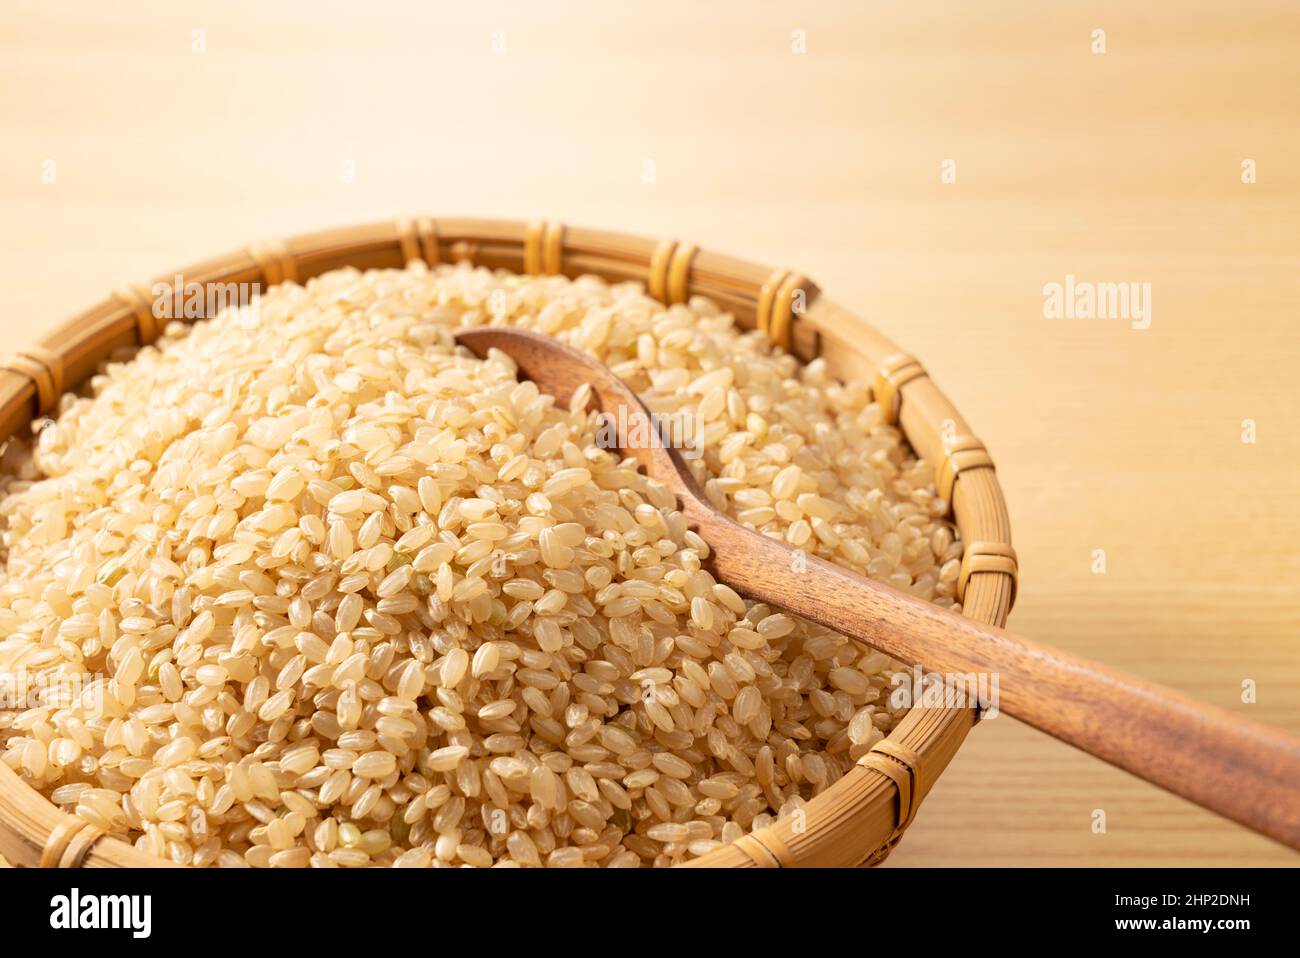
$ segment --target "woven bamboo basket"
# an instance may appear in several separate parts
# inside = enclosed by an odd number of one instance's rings
[[[537,222],[418,218],[321,232],[255,246],[179,271],[185,285],[299,282],[340,267],[389,268],[420,258],[429,264],[465,262],[527,274],[598,275],[610,281],[637,281],[666,305],[704,294],[805,361],[821,355],[841,380],[868,378],[888,417],[900,427],[917,453],[936,465],[938,495],[948,501],[965,546],[958,591],[966,616],[1003,626],[1015,597],[1017,569],[1005,504],[988,452],[915,358],[903,352],[859,318],[820,295],[816,285],[794,271],[768,268],[671,240],[656,241],[623,234]],[[788,818],[690,863],[696,867],[874,866],[885,858],[913,820],[919,806],[978,718],[973,708],[929,708],[917,706],[845,776],[807,804],[802,822]],[[81,384],[113,351],[154,341],[165,321],[154,316],[155,289],[173,284],[175,273],[154,283],[125,288],[70,320],[42,340],[0,362],[0,440],[7,439],[53,409],[63,391]],[[0,762],[0,855],[14,865],[52,867],[156,867],[169,865],[62,812]]]

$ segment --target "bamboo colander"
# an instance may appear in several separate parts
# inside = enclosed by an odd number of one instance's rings
[[[958,591],[967,617],[1002,626],[1014,600],[1017,568],[1004,501],[988,452],[914,357],[904,353],[859,318],[819,295],[818,288],[799,273],[764,267],[687,244],[538,222],[420,218],[327,231],[259,245],[182,270],[184,284],[302,282],[337,267],[390,268],[420,258],[429,264],[466,262],[528,274],[598,275],[610,281],[638,281],[666,305],[704,294],[805,361],[823,355],[833,373],[846,381],[868,377],[888,418],[899,425],[916,452],[936,465],[938,494],[949,502],[965,546]],[[802,822],[788,818],[691,863],[696,866],[761,867],[875,865],[884,859],[913,820],[919,806],[978,718],[974,709],[917,707],[846,775],[807,804]],[[84,382],[113,351],[155,340],[162,324],[153,313],[155,284],[126,288],[70,320],[39,343],[0,362],[0,440],[9,438],[55,407],[63,391]],[[0,762],[0,855],[17,865],[52,867],[148,867],[169,865],[62,812]],[[170,288],[174,274],[158,281]]]

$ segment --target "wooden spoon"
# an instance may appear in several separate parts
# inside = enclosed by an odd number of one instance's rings
[[[715,578],[753,599],[786,609],[924,670],[949,675],[997,675],[999,709],[1063,741],[1300,851],[1300,739],[1169,689],[968,618],[825,561],[746,528],[712,506],[676,452],[665,447],[639,399],[609,369],[587,355],[546,336],[512,328],[480,327],[456,332],[455,340],[482,358],[495,348],[513,359],[520,373],[565,407],[580,385],[589,384],[601,411],[628,425],[629,434],[651,440],[619,447],[638,461],[647,474],[675,493],[689,524],[712,548],[706,565]]]

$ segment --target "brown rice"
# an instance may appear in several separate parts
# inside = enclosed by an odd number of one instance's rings
[[[178,864],[238,866],[669,865],[703,854],[796,809],[836,780],[902,716],[888,701],[893,663],[819,627],[742,598],[700,568],[708,547],[686,528],[670,494],[596,444],[594,413],[557,407],[499,356],[482,362],[452,347],[450,329],[497,321],[539,330],[593,353],[636,389],[653,412],[700,417],[704,454],[693,466],[713,502],[756,530],[951,607],[961,551],[925,463],[917,461],[861,385],[835,383],[818,360],[802,368],[704,300],[664,308],[636,286],[415,264],[405,270],[334,272],[187,328],[174,324],[159,343],[102,370],[86,397],[64,396],[56,422],[4,452],[5,569],[0,575],[0,672],[29,693],[0,712],[2,759],[65,810]]]

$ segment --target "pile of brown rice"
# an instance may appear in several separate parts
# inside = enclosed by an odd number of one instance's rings
[[[6,567],[0,575],[0,672],[28,692],[0,713],[2,759],[61,807],[149,852],[183,864],[241,866],[668,865],[701,855],[798,807],[837,779],[902,716],[889,702],[892,662],[825,630],[740,597],[700,568],[708,547],[685,528],[669,494],[595,443],[595,414],[557,408],[503,358],[481,361],[451,345],[452,328],[496,321],[537,329],[593,353],[633,386],[655,412],[699,414],[707,425],[698,473],[714,502],[756,529],[951,607],[961,551],[925,464],[917,461],[873,404],[868,386],[835,383],[819,361],[802,368],[703,299],[666,309],[634,285],[415,265],[403,271],[337,271],[190,327],[173,326],[162,341],[96,376],[89,398],[68,396],[34,443],[10,442],[3,481]]]

